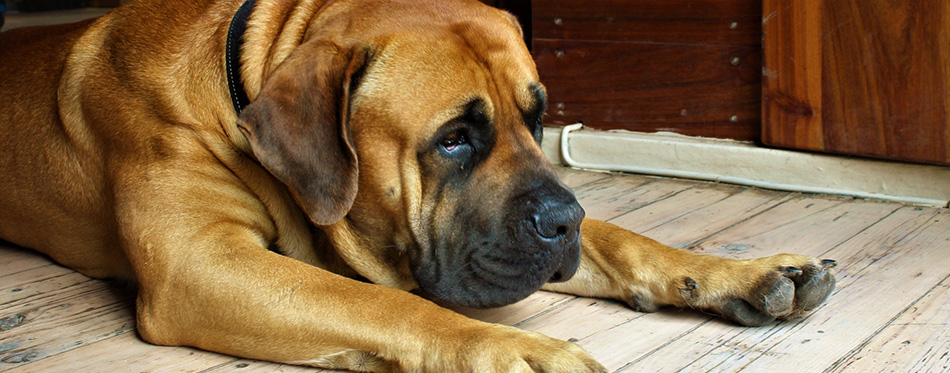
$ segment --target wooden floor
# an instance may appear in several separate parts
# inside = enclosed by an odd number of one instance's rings
[[[838,288],[828,302],[808,317],[759,328],[740,327],[696,311],[669,309],[650,314],[637,313],[616,302],[542,292],[507,308],[465,312],[479,319],[515,325],[563,339],[573,338],[612,371],[632,372],[723,371],[856,372],[950,372],[950,213],[946,210],[832,196],[806,195],[719,184],[560,169],[563,179],[575,190],[590,217],[608,220],[675,246],[699,252],[736,258],[746,258],[788,252],[839,260]],[[142,342],[134,332],[133,295],[106,283],[90,279],[50,262],[47,258],[22,249],[3,246],[0,255],[0,371],[29,372],[147,371],[151,372],[220,371],[249,372],[300,371],[304,368],[240,359],[188,348],[157,347]]]

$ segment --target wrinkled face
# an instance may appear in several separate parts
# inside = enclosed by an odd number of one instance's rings
[[[540,149],[541,121],[546,99],[534,66],[515,26],[498,11],[495,20],[466,22],[440,28],[436,34],[428,27],[422,35],[408,29],[388,39],[367,69],[350,106],[350,129],[359,160],[359,184],[356,199],[348,217],[356,229],[379,247],[390,247],[408,258],[409,269],[422,290],[440,302],[471,307],[490,307],[508,304],[526,297],[547,282],[567,279],[575,272],[580,256],[579,227],[584,214],[571,192],[559,181]]]

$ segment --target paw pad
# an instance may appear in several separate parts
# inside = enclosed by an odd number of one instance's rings
[[[722,316],[739,324],[747,326],[761,326],[772,322],[776,319],[761,312],[747,302],[740,299],[733,299],[728,301],[722,306],[721,311]]]
[[[724,300],[719,310],[723,316],[740,324],[750,326],[759,326],[772,322],[776,319],[800,316],[817,308],[829,297],[836,284],[835,278],[831,269],[837,265],[836,261],[827,259],[819,261],[812,259],[810,263],[806,262],[802,265],[790,265],[780,266],[760,280],[759,285],[755,287],[747,294],[739,299]]]
[[[787,277],[779,276],[776,278],[770,279],[762,283],[754,292],[748,301],[762,312],[772,317],[778,317],[787,315],[792,312],[796,293],[793,281]]]
[[[800,276],[793,278],[797,289],[795,294],[796,308],[801,313],[808,312],[816,308],[826,300],[834,289],[836,284],[835,278],[831,272],[827,270],[835,265],[826,266],[823,261],[821,268],[816,267],[806,268],[805,272]]]

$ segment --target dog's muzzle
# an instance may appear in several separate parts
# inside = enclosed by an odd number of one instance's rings
[[[495,307],[513,303],[526,297],[539,289],[547,282],[566,281],[574,275],[579,264],[581,251],[580,228],[585,213],[571,192],[554,177],[543,180],[535,180],[505,201],[504,212],[492,211],[482,214],[469,212],[478,208],[460,209],[459,220],[465,222],[453,232],[464,237],[443,251],[435,252],[426,264],[413,266],[413,273],[422,290],[438,301],[454,305],[480,308]]]

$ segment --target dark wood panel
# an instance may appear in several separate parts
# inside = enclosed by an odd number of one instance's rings
[[[748,140],[758,140],[760,136],[761,64],[761,48],[746,46],[705,46],[673,44],[596,42],[535,39],[535,57],[542,80],[548,89],[549,107],[545,121],[552,124],[567,124],[581,122],[588,126],[603,129],[625,129],[639,131],[669,131],[689,135]]]
[[[764,57],[763,84],[763,142],[768,145],[818,151],[824,150],[822,129],[821,90],[821,43],[820,20],[821,0],[809,1],[787,0],[763,0]]]
[[[836,0],[766,0],[763,10],[765,19],[765,61],[763,142],[776,146],[926,163],[950,164],[950,47],[950,1]]]
[[[915,0],[900,1],[880,0],[835,0],[824,2],[822,68],[825,146],[830,151],[916,161],[950,164],[950,67],[950,3],[946,0],[933,1]]]
[[[761,45],[761,23],[762,5],[761,0],[605,0],[589,1],[567,0],[533,0],[532,4],[534,37],[540,39],[586,40],[728,45]]]

